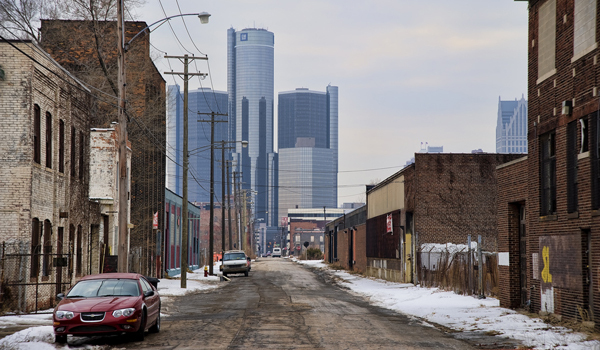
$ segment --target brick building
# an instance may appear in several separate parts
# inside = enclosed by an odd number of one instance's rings
[[[466,245],[470,234],[475,240],[478,235],[482,235],[482,249],[494,253],[497,248],[497,190],[496,167],[521,156],[506,154],[471,154],[417,153],[413,163],[367,191],[366,239],[367,275],[402,282],[415,282],[414,274],[421,269],[431,270],[431,261],[421,264],[420,255],[423,244],[441,244]]]
[[[56,294],[66,290],[77,278],[97,269],[89,258],[89,240],[98,235],[101,227],[98,204],[89,200],[89,173],[88,169],[90,130],[94,100],[88,89],[53,60],[39,47],[28,41],[0,41],[0,63],[6,75],[0,81],[0,155],[1,159],[0,180],[0,240],[4,242],[3,261],[3,306],[8,309],[24,311],[50,307]],[[26,254],[17,259],[11,259],[9,254]]]
[[[330,264],[361,273],[365,273],[367,265],[366,244],[366,206],[362,206],[326,224],[324,259]]]
[[[128,138],[132,145],[131,192],[131,222],[130,246],[135,259],[142,259],[142,263],[130,267],[130,271],[153,276],[157,275],[151,257],[156,248],[156,239],[152,233],[153,214],[159,211],[159,227],[164,229],[165,177],[166,112],[165,101],[165,82],[150,57],[149,32],[136,38],[126,53],[126,93],[128,122]],[[117,96],[117,49],[116,22],[108,22],[53,20],[41,20],[41,46],[57,61],[79,79],[103,91],[104,93],[93,92],[101,97],[94,104],[95,111],[92,127],[110,127],[110,123],[117,120],[116,99],[112,96]],[[125,22],[125,41],[129,40],[148,25],[144,22]],[[150,243],[145,239],[152,236]]]
[[[529,5],[528,78],[529,112],[528,121],[527,193],[524,225],[519,225],[515,210],[522,199],[505,197],[509,209],[499,220],[505,233],[503,252],[510,266],[510,272],[502,283],[510,288],[510,293],[500,300],[503,305],[512,307],[527,306],[534,312],[545,312],[576,320],[593,321],[593,315],[600,313],[600,304],[594,301],[599,294],[598,269],[600,265],[600,170],[599,166],[600,154],[598,81],[600,77],[598,41],[599,29],[597,1],[589,0],[530,0]],[[516,248],[520,234],[524,235],[523,242]],[[519,233],[520,226],[526,233]]]
[[[304,242],[308,242],[308,248],[316,248],[324,252],[324,234],[325,220],[311,220],[293,219],[289,220],[290,246],[290,252],[297,256],[302,255],[307,248],[304,246]],[[282,243],[283,239],[279,239],[275,243],[282,248]],[[267,247],[267,250],[272,250],[273,247]]]

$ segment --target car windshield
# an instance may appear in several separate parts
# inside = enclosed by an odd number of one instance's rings
[[[78,282],[69,292],[66,297],[69,298],[94,297],[117,296],[139,296],[140,294],[137,281],[130,279],[100,279],[96,280],[86,280]]]
[[[223,261],[238,260],[246,260],[245,253],[241,252],[242,253],[228,253],[224,254],[224,256]]]

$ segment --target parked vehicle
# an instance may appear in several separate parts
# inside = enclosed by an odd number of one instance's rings
[[[67,335],[80,336],[90,336],[107,335],[129,333],[137,341],[143,340],[145,331],[156,333],[160,331],[160,316],[161,302],[157,288],[142,275],[131,273],[107,273],[85,276],[70,289],[66,296],[62,292],[56,296],[60,301],[53,311],[53,324],[56,343],[67,343]]]
[[[281,257],[281,248],[275,247],[274,249],[273,247],[273,252],[272,257]]]
[[[223,255],[222,263],[220,267],[224,277],[230,274],[243,273],[247,277],[251,268],[251,259],[246,255],[244,251],[240,250],[233,250],[229,251],[226,251]]]

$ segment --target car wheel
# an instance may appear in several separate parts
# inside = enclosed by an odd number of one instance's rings
[[[249,273],[250,272],[246,271],[244,273],[245,277],[248,277]]]
[[[132,337],[134,341],[144,341],[146,322],[146,313],[144,309],[142,316],[140,327],[135,333],[133,333]]]
[[[55,335],[55,343],[64,344],[68,343],[67,342],[67,335]]]
[[[149,332],[152,333],[158,333],[160,330],[161,315],[160,314],[160,307],[159,305],[158,315],[154,325],[153,326],[149,328]]]

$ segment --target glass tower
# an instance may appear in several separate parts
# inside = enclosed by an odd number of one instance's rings
[[[322,208],[324,206],[331,208],[337,208],[338,143],[338,88],[334,86],[328,86],[325,92],[312,91],[305,88],[299,88],[293,91],[280,92],[278,96],[278,135],[279,157],[279,216],[287,216],[288,209]]]
[[[496,153],[528,153],[527,138],[527,102],[522,95],[521,100],[507,101],[502,101],[499,97],[496,137]]]
[[[236,143],[232,157],[234,162],[233,171],[241,174],[242,188],[251,190],[254,207],[254,215],[257,220],[264,222],[269,226],[277,226],[277,155],[274,150],[274,34],[264,29],[248,28],[240,31],[230,28],[227,33],[228,41],[228,61],[229,127],[230,139],[238,141],[248,141],[248,147],[244,149],[240,143]]]
[[[189,158],[188,187],[188,201],[193,202],[210,202],[210,134],[211,130],[210,123],[197,121],[201,120],[210,120],[210,116],[205,114],[213,111],[220,114],[226,114],[228,103],[228,92],[217,91],[206,88],[188,91],[188,148]],[[167,165],[166,178],[167,188],[182,197],[183,157],[183,93],[178,85],[169,85],[168,89],[167,104]],[[214,180],[215,203],[219,203],[222,197],[221,190],[221,149],[215,149]],[[214,138],[215,142],[228,141],[228,125],[221,123],[215,123],[215,133]],[[215,116],[215,120],[224,118]]]

